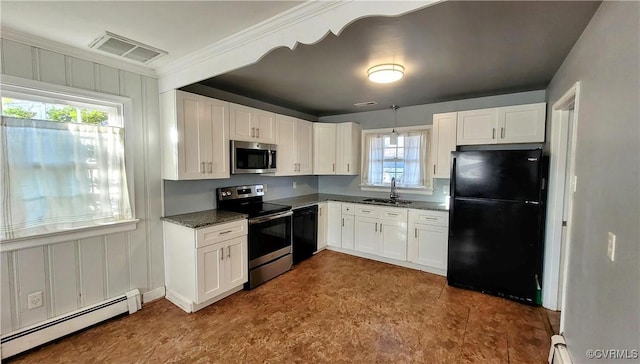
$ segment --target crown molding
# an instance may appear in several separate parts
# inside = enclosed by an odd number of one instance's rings
[[[321,40],[330,32],[337,35],[348,25],[358,19],[370,16],[398,16],[422,8],[436,4],[444,0],[402,1],[380,1],[332,0],[330,1],[308,1],[235,34],[156,69],[159,76],[159,86],[161,92],[179,88],[256,62],[273,49],[285,46],[292,49],[299,43],[312,44]]]
[[[22,43],[39,48],[78,58],[128,71],[145,76],[154,78],[158,78],[158,74],[151,68],[135,64],[106,55],[96,53],[69,45],[26,33],[13,29],[5,27],[0,27],[0,38]]]

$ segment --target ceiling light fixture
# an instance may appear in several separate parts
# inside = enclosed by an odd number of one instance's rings
[[[368,77],[370,81],[378,83],[391,83],[399,80],[403,77],[405,69],[402,65],[396,64],[381,64],[372,67],[367,70]]]

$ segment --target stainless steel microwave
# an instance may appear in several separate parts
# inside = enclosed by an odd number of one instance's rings
[[[238,174],[261,173],[271,173],[276,172],[277,146],[273,144],[258,143],[254,142],[234,141],[232,139],[231,144],[231,174]]]

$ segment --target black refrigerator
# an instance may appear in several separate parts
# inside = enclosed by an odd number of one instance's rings
[[[525,150],[495,150],[461,151],[452,153],[451,195],[449,216],[450,220],[447,279],[449,285],[483,292],[530,304],[540,305],[540,281],[542,269],[542,257],[545,199],[544,183],[547,165],[540,149]]]

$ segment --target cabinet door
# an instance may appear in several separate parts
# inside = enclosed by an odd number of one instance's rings
[[[229,121],[230,125],[230,140],[255,141],[255,128],[253,118],[254,116],[253,109],[248,107],[236,104],[230,103],[229,108],[230,117]]]
[[[502,107],[498,109],[498,124],[499,128],[498,137],[498,143],[533,143],[544,142],[545,136],[545,127],[546,103],[539,103],[535,104],[521,105],[506,107]]]
[[[243,284],[248,281],[248,269],[247,264],[248,260],[247,243],[247,235],[228,240],[225,242],[226,246],[224,250],[225,255],[224,259],[225,265],[225,279],[228,289],[234,288]]]
[[[318,249],[326,247],[327,243],[328,215],[327,207],[328,207],[326,202],[318,204],[318,224],[317,247]]]
[[[327,237],[327,244],[332,246],[336,246],[341,247],[341,204],[337,202],[327,202],[327,209],[328,212],[327,223],[328,232]],[[320,245],[318,248],[320,249]]]
[[[198,106],[200,100],[200,96],[178,91],[177,90],[176,95],[177,131],[178,135],[178,149],[179,179],[202,179],[206,178],[204,166],[205,161],[201,155],[201,143],[208,135],[202,132],[202,128],[210,130],[211,125],[207,125],[208,121],[202,121],[202,113]]]
[[[433,132],[431,148],[431,156],[433,163],[433,178],[450,178],[451,152],[456,150],[457,112],[451,113],[433,114]]]
[[[355,221],[355,250],[361,252],[379,255],[379,241],[380,237],[379,228],[379,220],[375,218],[356,216]]]
[[[473,110],[457,112],[457,145],[495,144],[497,141],[497,108]]]
[[[355,218],[353,215],[342,215],[341,243],[342,248],[352,250],[354,250],[354,240]]]
[[[196,252],[197,256],[196,270],[197,288],[196,303],[201,303],[218,295],[225,291],[227,287],[224,281],[224,244],[220,243],[198,248]]]
[[[381,256],[403,261],[407,261],[407,223],[403,222],[383,220],[380,220],[379,229],[381,234],[380,253]]]
[[[298,119],[296,125],[296,137],[297,151],[298,175],[311,175],[313,172],[313,130],[311,122]]]
[[[345,175],[359,175],[360,155],[360,126],[356,123],[349,122],[347,123],[341,123],[337,125],[336,146],[336,174]]]
[[[297,174],[296,125],[296,119],[291,117],[280,115],[276,115],[276,133],[277,155],[277,175],[293,175]]]
[[[252,109],[253,115],[252,125],[255,129],[255,141],[271,144],[275,144],[275,114],[273,113],[257,109]]]
[[[419,224],[414,224],[410,232],[408,258],[410,262],[446,270],[447,264],[448,227]]]
[[[206,119],[210,121],[210,126],[208,130],[208,141],[201,144],[207,146],[210,164],[205,166],[208,178],[230,178],[229,161],[229,112],[228,103],[213,99],[203,97],[202,106]]]
[[[335,174],[336,160],[336,124],[330,123],[313,123],[313,174],[320,175],[330,175]]]

